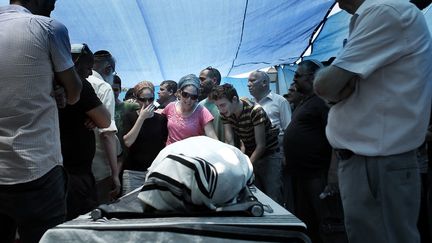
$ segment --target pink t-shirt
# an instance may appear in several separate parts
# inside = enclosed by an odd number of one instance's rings
[[[206,124],[214,119],[212,115],[206,108],[201,105],[198,105],[192,114],[188,117],[184,117],[176,111],[176,106],[177,102],[172,102],[166,106],[162,112],[162,114],[166,116],[168,121],[168,134],[167,145],[190,137],[197,136],[205,135],[204,128]]]

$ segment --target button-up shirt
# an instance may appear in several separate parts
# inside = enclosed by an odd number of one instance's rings
[[[366,0],[357,10],[351,19],[349,36],[346,45],[333,64],[338,67],[356,74],[360,77],[351,96],[335,105],[330,109],[326,131],[330,143],[333,147],[352,150],[354,153],[367,156],[383,156],[397,154],[412,150],[420,146],[424,141],[430,113],[432,82],[432,43],[430,34],[423,15],[414,5],[404,0]]]
[[[9,185],[28,182],[40,178],[57,165],[62,164],[58,115],[55,99],[50,95],[53,90],[54,72],[61,72],[73,67],[70,51],[70,44],[67,30],[65,26],[53,19],[42,16],[34,15],[25,8],[18,5],[9,5],[0,8],[0,129],[0,185]]]

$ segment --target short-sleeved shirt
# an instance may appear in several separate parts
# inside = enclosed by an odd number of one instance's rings
[[[383,156],[402,153],[415,149],[423,143],[425,134],[428,124],[431,102],[432,82],[432,46],[431,37],[423,15],[414,5],[404,0],[365,0],[352,17],[350,25],[350,33],[344,48],[333,64],[338,67],[357,74],[361,78],[357,82],[354,92],[347,98],[335,105],[330,109],[326,131],[329,142],[334,148],[348,149],[357,154],[368,156]]]
[[[290,122],[291,118],[291,109],[289,103],[285,98],[280,95],[276,94],[272,92],[268,92],[270,93],[258,101],[254,99],[255,102],[261,105],[266,112],[267,115],[270,119],[273,125],[279,128],[279,135],[283,135],[284,131],[287,127]]]
[[[92,170],[97,182],[108,177],[111,176],[111,169],[105,148],[103,143],[100,138],[100,134],[104,132],[117,132],[117,128],[115,122],[115,100],[114,93],[110,84],[104,81],[102,76],[97,72],[93,70],[92,76],[91,74],[87,79],[94,89],[98,97],[101,101],[110,114],[111,120],[109,128],[95,129],[96,143],[96,150],[92,166]]]
[[[167,121],[166,117],[158,113],[154,113],[154,116],[145,120],[142,125],[135,141],[129,148],[124,167],[125,170],[146,171],[158,154],[164,147],[168,136]],[[123,122],[125,134],[131,130],[138,118],[138,113],[134,110],[125,113]]]
[[[102,105],[94,90],[89,82],[84,79],[82,81],[83,85],[79,101],[73,105],[67,105],[65,108],[59,109],[60,130],[61,144],[64,167],[68,173],[77,174],[86,174],[91,173],[91,167],[95,151],[95,136],[93,130],[89,129],[84,125],[88,117],[86,113],[87,112],[101,105]]]
[[[208,109],[213,116],[214,118],[213,122],[214,128],[218,137],[219,141],[225,142],[225,136],[224,131],[223,124],[221,120],[219,110],[214,102],[211,101],[207,98],[200,102],[200,106],[201,105]]]
[[[50,95],[53,90],[54,72],[61,72],[73,67],[70,51],[70,44],[67,30],[65,26],[54,19],[32,14],[22,6],[14,5],[0,7],[0,104],[0,185],[9,185],[28,182],[40,178],[57,165],[62,164],[57,106],[54,98]]]
[[[265,128],[266,148],[266,153],[270,153],[271,151],[275,151],[278,147],[278,138],[279,130],[277,127],[273,126],[271,122],[263,108],[258,104],[252,102],[246,99],[240,99],[243,105],[243,109],[239,117],[237,117],[233,114],[228,117],[221,115],[222,122],[225,124],[230,124],[232,128],[234,133],[238,136],[243,143],[245,147],[245,154],[251,156],[254,151],[256,147],[254,127],[264,123]]]
[[[320,175],[327,172],[329,168],[331,157],[331,153],[332,149],[326,137],[325,130],[329,108],[322,99],[315,95],[313,95],[306,98],[299,104],[294,112],[290,123],[285,131],[284,138],[284,149],[287,169],[291,174],[298,175],[304,175],[313,176]]]
[[[204,107],[200,105],[196,106],[192,114],[186,117],[179,113],[176,109],[178,102],[169,103],[161,113],[166,116],[168,121],[168,134],[167,145],[190,137],[197,136],[205,135],[204,129],[205,125],[213,120],[212,114]]]

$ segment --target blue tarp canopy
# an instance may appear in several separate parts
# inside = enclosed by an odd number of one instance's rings
[[[67,25],[72,43],[87,43],[93,51],[104,49],[109,50],[117,60],[117,71],[123,80],[124,86],[129,87],[142,80],[149,80],[157,84],[166,79],[178,80],[182,76],[189,73],[197,74],[205,67],[212,66],[220,70],[223,76],[231,76],[274,65],[295,62],[308,46],[312,34],[323,20],[334,3],[332,0],[175,0],[58,0],[51,16]],[[7,5],[10,0],[0,0],[0,5]]]
[[[348,37],[348,26],[350,21],[351,15],[344,11],[341,11],[336,14],[329,17],[325,22],[323,27],[315,41],[313,42],[311,55],[304,59],[314,59],[322,61],[327,60],[331,57],[337,55],[343,45],[343,40]],[[424,14],[430,32],[432,33],[432,4],[422,10]]]
[[[351,15],[344,11],[341,11],[329,17],[328,17],[317,37],[312,44],[312,51],[311,55],[304,57],[305,60],[310,59],[315,59],[321,61],[327,60],[331,57],[336,56],[343,46],[344,39],[348,37],[348,26],[350,21]],[[279,91],[281,94],[286,93],[291,83],[296,69],[296,65],[283,65],[278,69],[279,85]],[[432,4],[422,10],[424,14],[430,32],[432,33]]]

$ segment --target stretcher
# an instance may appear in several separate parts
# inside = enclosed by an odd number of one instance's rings
[[[306,226],[300,220],[276,203],[255,187],[246,189],[239,194],[240,199],[238,204],[218,208],[214,211],[204,210],[197,212],[189,213],[158,212],[150,210],[144,206],[142,202],[136,198],[139,188],[114,203],[100,206],[95,210],[47,231],[40,242],[44,243],[51,242],[162,242],[258,242],[311,242],[305,233]]]

